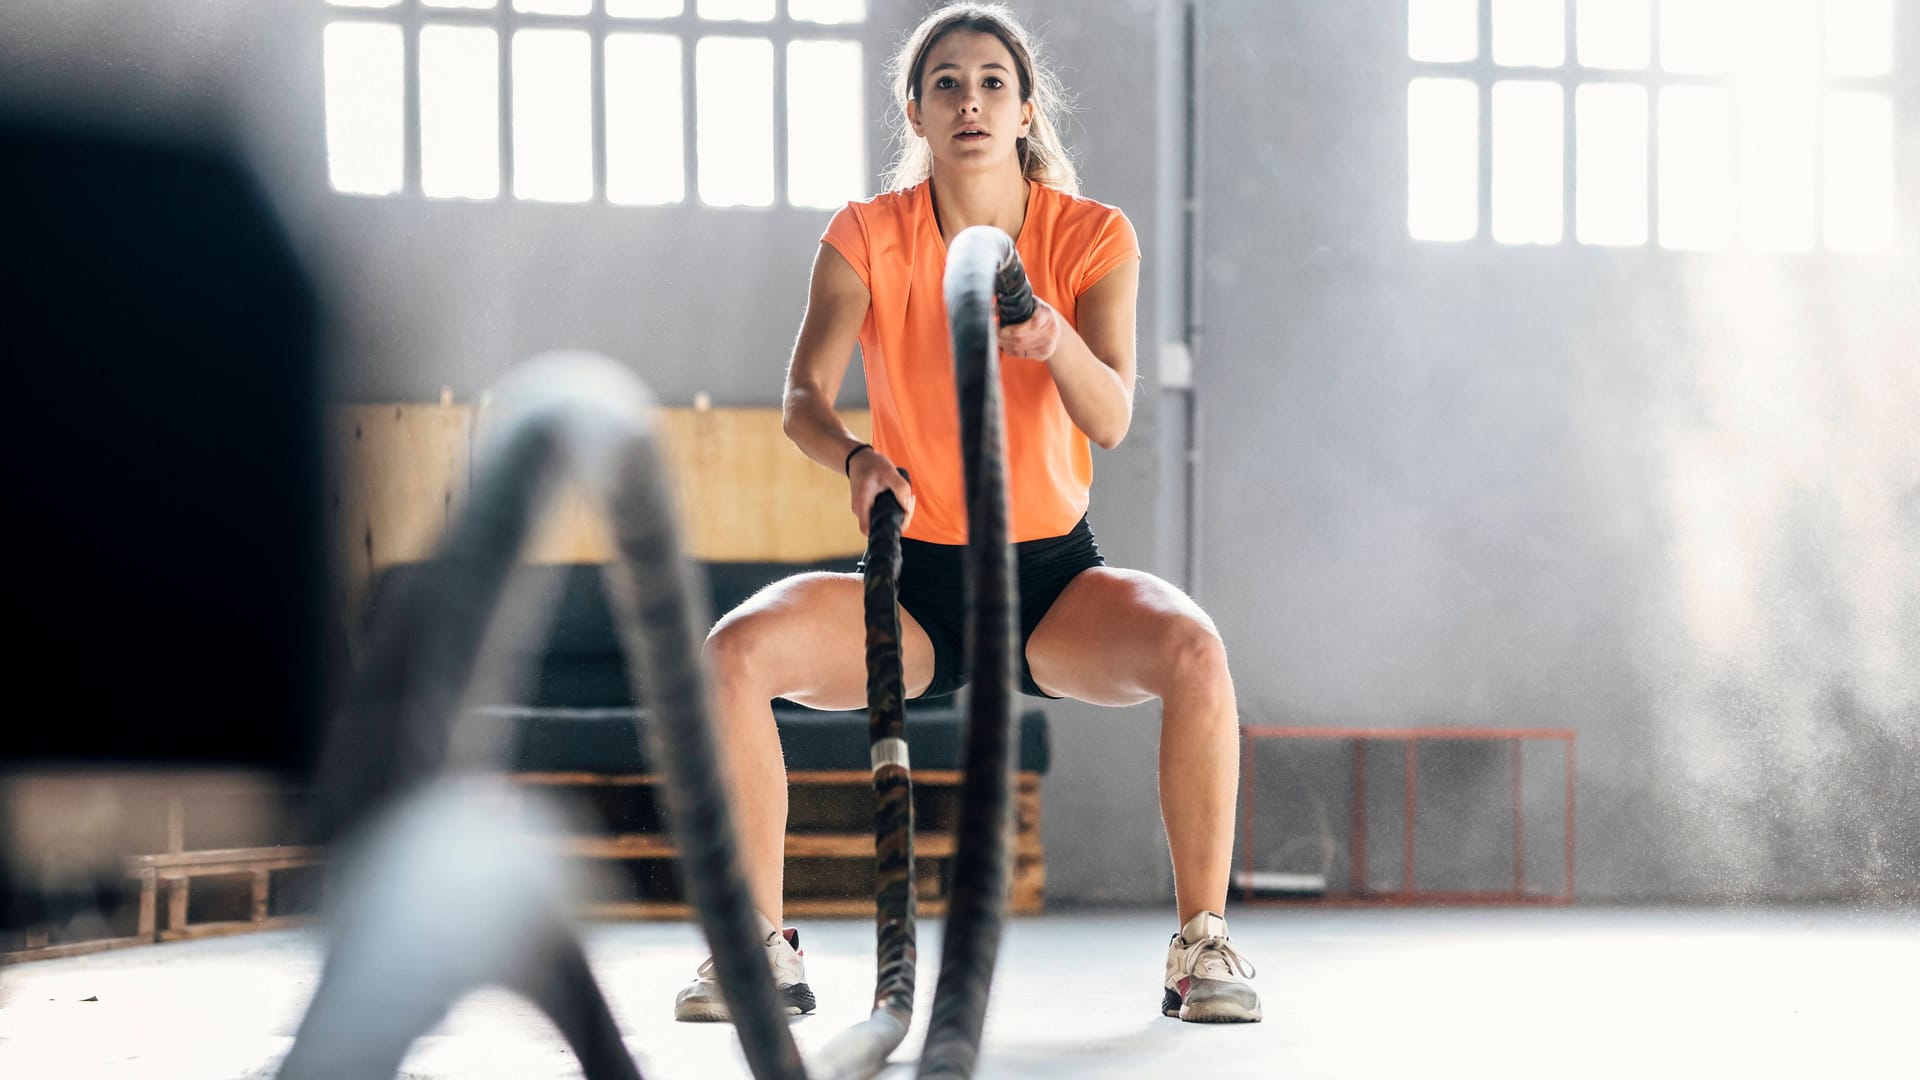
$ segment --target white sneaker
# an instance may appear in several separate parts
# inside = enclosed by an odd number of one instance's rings
[[[774,975],[778,995],[788,1016],[812,1012],[816,1006],[815,998],[806,981],[803,953],[799,948],[797,930],[791,928],[779,929],[761,915],[766,954]],[[730,1021],[731,1017],[715,976],[714,959],[710,955],[697,969],[696,977],[676,996],[674,1016],[677,1021]]]
[[[1162,1002],[1163,1015],[1191,1022],[1215,1023],[1258,1022],[1262,1017],[1259,997],[1247,980],[1256,974],[1254,966],[1229,945],[1227,923],[1221,915],[1204,910],[1188,922],[1171,940],[1167,959]]]

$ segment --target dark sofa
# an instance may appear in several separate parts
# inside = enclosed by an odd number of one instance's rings
[[[529,685],[485,710],[512,723],[513,770],[545,772],[640,773],[652,771],[627,721],[638,713],[644,723],[644,702],[636,702],[617,642],[598,565],[552,564],[525,567],[556,595],[554,619],[547,639],[527,641]],[[869,766],[867,719],[865,711],[824,712],[777,700],[773,711],[790,771],[865,769]],[[908,735],[914,768],[944,770],[962,768],[964,719],[959,694],[907,703]],[[813,569],[851,571],[853,559],[839,559],[816,564],[705,562],[709,610],[717,618],[767,584],[789,574]],[[1017,718],[1018,770],[1045,773],[1050,763],[1045,714],[1038,708],[1023,708]],[[407,593],[421,564],[397,564],[381,572],[372,592],[370,619]]]

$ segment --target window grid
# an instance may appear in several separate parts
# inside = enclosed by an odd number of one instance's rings
[[[321,1],[331,26],[343,23],[396,26],[402,31],[403,193],[422,196],[421,156],[422,148],[420,36],[430,26],[489,28],[496,32],[499,194],[493,197],[525,201],[514,196],[513,81],[512,58],[514,31],[540,28],[582,30],[589,34],[592,193],[587,203],[607,204],[607,158],[605,46],[609,33],[635,32],[677,37],[681,53],[681,118],[683,193],[679,206],[699,204],[696,45],[702,37],[730,37],[771,42],[773,207],[789,206],[788,189],[787,45],[796,41],[847,42],[861,47],[863,88],[872,83],[868,44],[859,35],[866,21],[821,22],[791,17],[788,0],[776,2],[772,19],[764,21],[699,16],[697,0],[686,0],[679,15],[638,17],[610,15],[603,0],[595,0],[587,14],[567,15],[514,10],[513,0],[496,0],[492,8],[434,7],[421,0],[397,0],[385,7]],[[870,162],[862,161],[862,173],[870,172]]]
[[[1662,65],[1661,11],[1666,0],[1647,0],[1648,53],[1644,66],[1636,68],[1590,66],[1580,57],[1578,6],[1595,0],[1563,0],[1564,57],[1558,67],[1519,66],[1494,62],[1495,15],[1502,0],[1470,0],[1475,10],[1477,49],[1468,59],[1420,59],[1409,47],[1411,78],[1447,78],[1473,82],[1478,92],[1478,137],[1477,228],[1470,240],[1490,240],[1494,209],[1494,173],[1493,88],[1502,81],[1553,82],[1562,87],[1562,240],[1596,247],[1577,238],[1577,145],[1576,102],[1578,87],[1591,84],[1630,85],[1645,89],[1646,164],[1644,181],[1647,212],[1645,239],[1641,244],[1608,246],[1661,247],[1659,114],[1662,90],[1678,87],[1702,87],[1726,93],[1732,142],[1731,219],[1729,239],[1720,249],[1741,250],[1740,209],[1742,196],[1739,140],[1745,103],[1730,73],[1704,74],[1666,70]],[[1826,34],[1826,4],[1818,3],[1813,30],[1814,75],[1811,81],[1815,186],[1811,250],[1832,249],[1827,240],[1825,154],[1827,104],[1832,94],[1863,91],[1891,99],[1893,67],[1870,76],[1833,72]]]

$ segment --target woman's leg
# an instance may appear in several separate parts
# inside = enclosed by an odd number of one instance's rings
[[[1036,682],[1047,692],[1105,706],[1127,706],[1158,698],[1164,704],[1159,761],[1160,802],[1174,869],[1177,905],[1182,926],[1202,910],[1223,914],[1230,875],[1239,760],[1237,707],[1224,647],[1211,619],[1183,592],[1147,573],[1103,566],[1083,571],[1072,580],[1031,635],[1025,651]]]
[[[786,773],[771,709],[772,699],[783,698],[811,707],[836,710],[864,708],[866,701],[864,589],[861,577],[850,574],[808,573],[774,583],[722,618],[709,634],[703,653],[710,681],[714,720],[746,879],[757,907],[775,926],[781,925],[784,845],[788,808]],[[933,647],[919,626],[902,610],[902,653],[906,690],[910,698],[925,689],[933,675]]]

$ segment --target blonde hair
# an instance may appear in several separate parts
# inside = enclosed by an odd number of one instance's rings
[[[1023,177],[1071,194],[1079,194],[1078,176],[1058,131],[1068,107],[1059,80],[1038,55],[1037,41],[1003,3],[951,3],[930,13],[905,40],[888,65],[896,115],[894,139],[899,148],[886,176],[888,190],[902,190],[931,176],[933,158],[927,141],[916,134],[906,116],[908,102],[920,100],[922,70],[931,47],[949,33],[960,30],[991,34],[1005,45],[1016,63],[1021,100],[1033,104],[1033,117],[1027,136],[1015,142]]]

